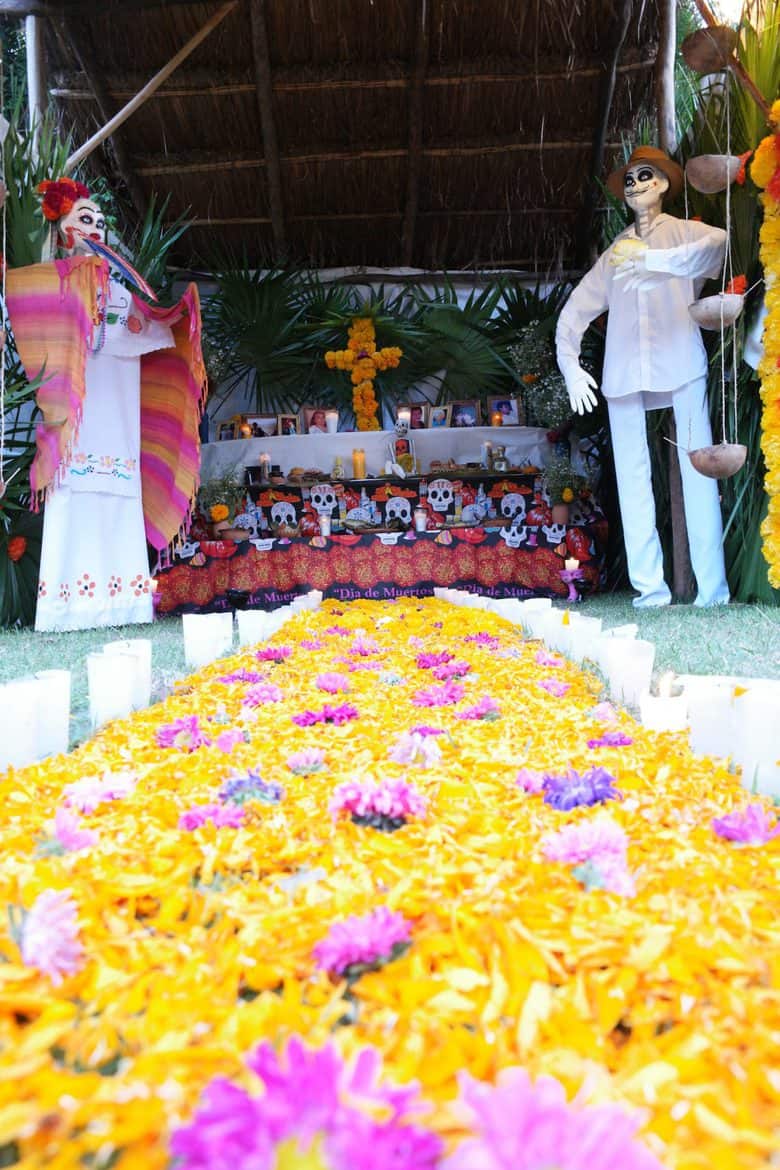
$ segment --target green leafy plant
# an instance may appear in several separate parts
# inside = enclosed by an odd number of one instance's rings
[[[543,476],[544,482],[552,505],[563,503],[570,504],[589,487],[588,482],[585,477],[575,472],[568,456],[556,452],[545,465]]]
[[[528,424],[554,430],[560,429],[568,421],[572,412],[564,380],[557,366],[550,331],[541,320],[533,320],[518,331],[517,342],[508,348],[521,386],[521,395]]]
[[[237,465],[201,484],[197,498],[198,505],[203,515],[215,523],[225,520],[232,521],[236,509],[246,495],[242,465]]]

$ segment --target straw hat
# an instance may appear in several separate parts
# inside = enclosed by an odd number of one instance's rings
[[[679,194],[683,186],[683,172],[681,167],[662,150],[656,147],[648,146],[638,146],[632,153],[626,164],[609,175],[606,181],[607,188],[618,199],[624,199],[624,177],[627,170],[631,167],[643,162],[650,164],[663,173],[669,180],[668,198],[673,199]]]

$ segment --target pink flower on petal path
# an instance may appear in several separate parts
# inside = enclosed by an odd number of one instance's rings
[[[540,1076],[534,1083],[525,1069],[512,1066],[499,1072],[495,1086],[477,1081],[465,1072],[459,1074],[460,1101],[474,1118],[472,1126],[477,1136],[464,1139],[441,1165],[441,1170],[663,1170],[662,1164],[635,1136],[641,1124],[641,1117],[616,1104],[586,1105],[576,1099],[568,1103],[563,1085],[551,1076]]]
[[[589,712],[590,717],[606,723],[612,723],[616,722],[618,717],[616,709],[609,701],[603,701],[598,704]]]
[[[314,956],[319,968],[337,976],[343,974],[348,968],[358,965],[372,966],[390,959],[395,949],[410,941],[411,923],[399,912],[394,912],[383,906],[362,916],[354,915],[333,924],[327,934],[314,948]]]
[[[304,775],[320,771],[324,768],[325,753],[323,749],[317,748],[304,749],[290,755],[287,759],[286,764],[295,774]]]
[[[88,848],[97,843],[99,836],[97,832],[93,830],[80,828],[80,818],[61,805],[56,811],[52,827],[54,837],[63,850],[67,852],[75,852]]]
[[[180,815],[178,826],[182,830],[194,831],[211,822],[218,828],[224,827],[239,828],[243,825],[244,813],[242,807],[232,804],[209,804],[207,805],[193,806]]]
[[[342,692],[348,692],[350,688],[349,681],[347,677],[337,672],[325,672],[317,677],[316,682],[316,686],[327,693],[334,694]]]
[[[483,696],[476,705],[460,712],[456,713],[456,717],[463,720],[497,720],[500,716],[500,709],[496,700],[489,696]]]
[[[255,658],[260,661],[280,662],[288,658],[292,655],[292,649],[287,646],[270,646],[255,652]]]
[[[417,706],[432,707],[437,706],[454,705],[462,699],[465,693],[465,685],[449,680],[441,686],[433,686],[419,690],[412,698],[412,703]]]
[[[83,813],[92,813],[103,802],[124,798],[133,792],[138,779],[133,773],[107,773],[100,777],[85,777],[66,785],[63,791],[64,802],[67,806],[74,807]]]
[[[284,693],[277,685],[270,683],[259,683],[248,688],[243,699],[243,705],[250,707],[256,707],[271,703],[275,703],[283,701],[284,697]]]
[[[232,728],[221,732],[215,741],[216,747],[227,754],[231,752],[234,747],[247,741],[243,731],[236,728]]]
[[[470,664],[465,661],[453,661],[434,667],[431,672],[433,677],[440,681],[444,681],[454,678],[463,677],[472,670]]]
[[[567,693],[570,688],[570,684],[554,679],[545,679],[538,682],[539,687],[557,698],[563,697]]]
[[[347,781],[336,788],[329,804],[329,811],[335,820],[343,811],[362,817],[374,814],[396,820],[405,820],[409,817],[426,817],[426,802],[418,792],[402,778],[385,778],[376,783],[369,781]]]
[[[21,931],[20,950],[24,964],[35,968],[49,977],[54,985],[59,985],[65,977],[76,973],[83,964],[84,954],[79,936],[78,909],[68,890],[46,890],[38,896],[29,912],[25,915]]]
[[[712,828],[718,836],[744,845],[763,845],[780,834],[780,822],[769,815],[764,806],[759,802],[755,802],[743,808],[712,820]]]
[[[427,735],[415,730],[410,730],[402,734],[390,750],[388,754],[390,761],[405,765],[415,764],[423,768],[432,767],[439,763],[442,757],[442,750],[437,741],[438,735]]]
[[[159,728],[156,733],[156,742],[159,747],[168,748],[177,748],[183,751],[191,752],[203,746],[208,746],[211,741],[200,728],[197,715],[190,715],[175,720],[170,723]]]
[[[515,783],[527,793],[537,794],[542,792],[545,778],[545,773],[522,767],[517,774]]]
[[[540,648],[535,655],[535,663],[541,666],[557,668],[563,666],[563,659]]]

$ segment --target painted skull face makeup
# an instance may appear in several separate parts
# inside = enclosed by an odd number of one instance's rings
[[[84,253],[88,250],[83,241],[85,237],[101,243],[106,243],[106,224],[105,219],[97,204],[87,199],[78,199],[70,211],[59,220],[58,229],[63,248],[69,254]]]
[[[651,207],[662,200],[663,196],[669,188],[669,179],[662,171],[647,163],[639,163],[626,170],[624,177],[624,197],[627,204],[633,209]]]

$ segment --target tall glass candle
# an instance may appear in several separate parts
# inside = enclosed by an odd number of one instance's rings
[[[364,448],[355,448],[352,452],[352,464],[353,478],[358,479],[364,479],[366,476],[366,457]]]

